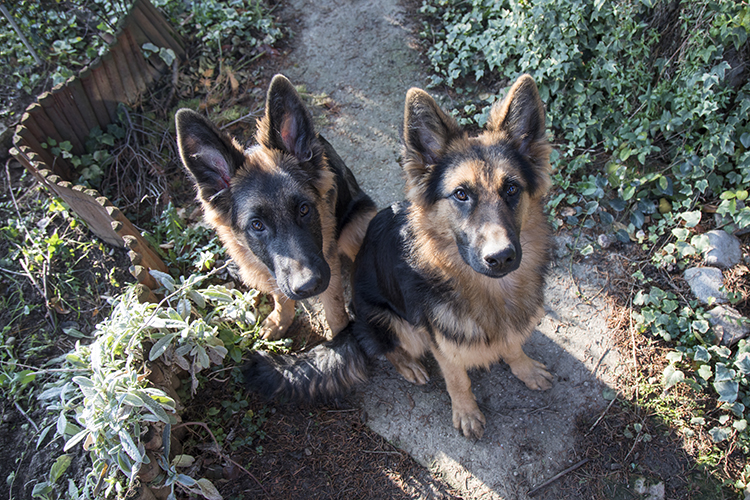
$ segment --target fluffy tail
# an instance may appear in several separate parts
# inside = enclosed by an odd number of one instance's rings
[[[308,351],[294,355],[275,355],[264,352],[254,352],[242,369],[248,389],[271,399],[275,398],[299,402],[309,402],[334,400],[346,394],[351,388],[367,380],[369,369],[368,358],[359,345],[352,331],[352,323],[333,339]]]

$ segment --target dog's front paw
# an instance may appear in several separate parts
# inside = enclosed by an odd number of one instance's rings
[[[386,354],[386,358],[390,361],[401,375],[408,381],[417,385],[425,385],[429,380],[429,376],[423,364],[400,348],[396,349]]]
[[[422,363],[416,360],[412,360],[413,362],[408,364],[404,364],[397,367],[400,374],[410,382],[419,385],[425,385],[429,380],[429,376]]]
[[[511,370],[513,374],[527,385],[527,387],[533,390],[547,390],[551,388],[554,377],[546,368],[544,364],[525,356],[524,357],[510,364]]]
[[[270,321],[267,319],[262,325],[260,331],[261,338],[265,340],[277,340],[283,338],[286,331],[286,328],[283,327],[276,322]]]
[[[274,308],[270,314],[266,317],[261,326],[260,332],[261,336],[264,340],[277,340],[282,338],[286,335],[287,331],[294,321],[295,313],[295,301],[289,299],[282,295],[273,295],[274,301]]]
[[[467,408],[460,408],[454,405],[453,410],[453,424],[456,429],[463,433],[465,437],[472,439],[479,439],[483,436],[486,420],[483,414],[474,403],[473,407]]]
[[[272,313],[268,315],[261,325],[260,334],[264,340],[277,340],[284,337],[293,320],[293,315],[289,318],[281,314],[275,309]]]

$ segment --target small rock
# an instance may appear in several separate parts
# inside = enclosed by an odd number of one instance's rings
[[[597,239],[597,241],[599,245],[602,249],[606,249],[610,247],[614,242],[615,240],[612,236],[605,234],[600,234]]]
[[[704,257],[704,263],[709,266],[713,266],[725,268],[729,268],[737,264],[741,261],[742,257],[741,243],[737,237],[729,234],[722,230],[712,230],[705,234],[709,237],[710,246]]]
[[[718,306],[708,311],[709,321],[716,336],[716,342],[727,347],[731,347],[740,340],[750,335],[750,320],[744,317],[736,310],[727,306]]]
[[[663,481],[653,485],[647,485],[645,478],[638,478],[635,483],[635,490],[639,495],[643,495],[646,500],[664,500],[665,496],[665,489]]]
[[[689,268],[684,273],[684,278],[688,283],[694,296],[702,303],[707,304],[710,297],[715,298],[715,303],[724,303],[728,301],[725,292],[719,291],[723,284],[723,276],[721,270],[713,267],[699,267],[697,268]]]
[[[575,209],[571,207],[564,207],[561,211],[561,215],[565,217],[568,217],[575,216],[577,213]]]
[[[553,237],[553,254],[556,259],[561,259],[570,254],[570,248],[572,248],[574,240],[572,235],[566,234],[562,234],[557,236]]]
[[[212,464],[205,469],[204,475],[207,479],[212,480],[216,480],[224,478],[224,471],[223,467],[219,464]]]

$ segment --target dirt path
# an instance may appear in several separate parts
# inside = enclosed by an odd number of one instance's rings
[[[472,374],[473,388],[488,421],[484,438],[476,443],[459,436],[451,424],[450,400],[436,366],[431,367],[432,382],[419,388],[402,380],[389,364],[379,361],[373,380],[357,394],[371,428],[439,474],[468,498],[528,499],[528,491],[578,461],[576,421],[580,415],[595,416],[608,404],[601,392],[621,365],[605,322],[610,312],[602,300],[584,303],[577,296],[573,275],[585,296],[594,297],[604,285],[590,266],[569,267],[565,252],[558,252],[559,258],[552,270],[547,291],[547,315],[526,347],[527,354],[546,363],[557,376],[553,389],[543,393],[531,392],[501,363],[487,372]],[[318,0],[311,2],[292,0],[284,16],[296,20],[294,49],[289,58],[290,65],[282,71],[296,84],[304,84],[309,92],[327,94],[335,103],[322,132],[354,172],[364,189],[371,194],[381,208],[402,198],[402,180],[398,163],[400,126],[405,92],[410,86],[426,87],[427,75],[420,62],[403,8],[397,0],[366,1]],[[537,498],[556,498],[554,484],[544,489]]]

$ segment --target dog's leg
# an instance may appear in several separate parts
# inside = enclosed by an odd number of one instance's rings
[[[471,389],[471,382],[465,367],[457,365],[444,356],[437,347],[433,347],[432,351],[442,371],[451,400],[452,406],[453,425],[468,438],[478,439],[482,437],[486,420],[479,408]]]
[[[397,346],[394,350],[387,353],[386,357],[394,366],[401,375],[408,381],[418,385],[423,385],[429,381],[429,377],[426,370],[420,361],[415,358],[400,346]]]
[[[527,385],[527,387],[533,390],[546,390],[552,388],[553,375],[548,372],[544,364],[532,359],[526,355],[522,349],[522,344],[519,342],[507,344],[501,355],[504,360],[510,367],[513,374]]]
[[[331,269],[331,275],[328,288],[323,293],[321,297],[327,321],[333,336],[335,336],[348,325],[350,319],[346,310],[341,273],[341,267],[338,254],[334,252],[334,256],[328,255],[326,259]]]
[[[295,314],[295,301],[290,299],[285,295],[279,292],[271,294],[274,300],[274,309],[264,321],[261,330],[261,335],[263,339],[270,340],[276,340],[282,338],[294,320]]]

